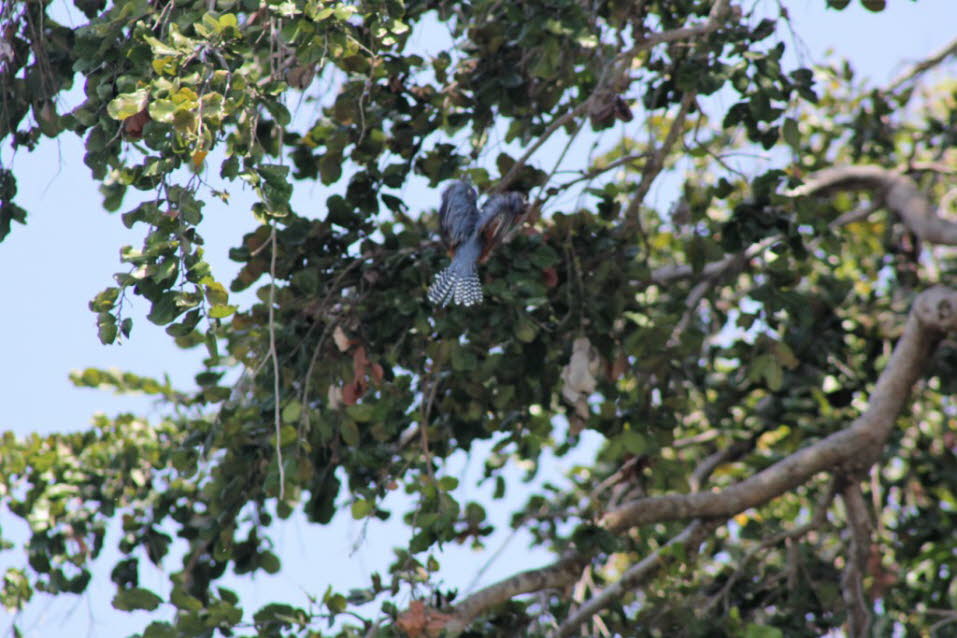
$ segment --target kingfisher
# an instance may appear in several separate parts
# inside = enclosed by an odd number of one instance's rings
[[[486,261],[490,253],[504,238],[525,210],[525,200],[521,194],[514,192],[490,195],[479,211],[477,204],[477,192],[467,181],[457,180],[444,189],[439,210],[440,234],[453,260],[448,267],[437,274],[428,292],[428,300],[434,304],[445,306],[451,301],[458,305],[469,306],[483,302],[483,296],[476,265]]]

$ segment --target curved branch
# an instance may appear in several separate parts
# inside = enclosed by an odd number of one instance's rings
[[[822,170],[811,175],[804,185],[793,189],[786,194],[792,197],[800,197],[829,194],[841,190],[872,190],[883,196],[888,208],[899,216],[908,229],[922,240],[936,244],[957,245],[957,223],[939,217],[934,207],[912,179],[895,171],[875,166],[846,166]]]
[[[957,291],[938,285],[917,295],[903,332],[886,367],[877,380],[867,410],[847,428],[835,433],[721,492],[702,492],[638,499],[606,514],[599,523],[611,532],[619,533],[640,525],[684,519],[713,519],[707,522],[695,521],[669,543],[687,545],[699,541],[724,519],[747,509],[764,504],[822,471],[837,469],[849,472],[866,468],[876,459],[928,357],[946,332],[957,329]],[[460,633],[480,614],[521,594],[570,586],[578,579],[590,558],[571,552],[555,563],[511,576],[470,596],[452,608],[445,629],[450,636]],[[656,552],[630,568],[619,583],[608,588],[566,621],[568,633],[614,598],[614,592],[637,586],[652,576],[663,564],[664,556]]]
[[[869,466],[876,458],[921,371],[926,359],[945,331],[957,329],[957,291],[938,286],[923,292],[916,299],[904,330],[885,369],[878,378],[867,410],[846,429],[836,432],[808,447],[800,450],[754,475],[719,492],[703,492],[643,498],[628,503],[602,517],[601,524],[612,532],[620,532],[631,527],[666,521],[707,517],[726,517],[760,505],[801,484],[819,472],[840,467],[855,468]]]

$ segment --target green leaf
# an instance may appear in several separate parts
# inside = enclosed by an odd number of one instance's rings
[[[181,586],[175,586],[172,590],[170,596],[170,602],[177,608],[184,611],[200,611],[203,607],[202,601],[186,592]]]
[[[800,134],[797,123],[794,119],[786,117],[782,125],[782,136],[787,144],[796,152],[800,152]]]
[[[366,517],[373,512],[374,508],[370,501],[360,499],[353,502],[351,508],[352,517],[356,520],[358,520]]]
[[[340,426],[340,434],[345,444],[351,447],[356,447],[359,443],[360,435],[358,427],[354,421],[348,420],[344,420]]]
[[[225,318],[235,313],[239,306],[232,305],[216,304],[211,307],[209,311],[209,316],[213,318]]]
[[[97,321],[98,337],[102,344],[107,345],[114,342],[118,333],[118,328],[115,317],[110,312],[103,312],[98,315]]]
[[[113,119],[122,121],[142,111],[146,106],[149,95],[149,91],[146,87],[133,92],[121,94],[109,102],[107,109],[108,115]]]
[[[751,623],[747,625],[743,634],[744,638],[783,638],[783,632],[779,629],[775,627]]]
[[[177,638],[179,634],[169,622],[155,621],[148,625],[143,634],[143,638]]]
[[[292,400],[283,408],[281,416],[282,416],[282,421],[286,423],[295,423],[300,419],[302,412],[302,404],[297,400]]]
[[[861,0],[861,3],[864,8],[875,13],[883,11],[886,7],[886,0]]]
[[[281,563],[278,557],[271,552],[266,551],[262,553],[259,559],[259,566],[265,571],[270,574],[278,573],[281,567]]]
[[[131,588],[119,592],[113,597],[112,605],[114,608],[122,611],[143,610],[151,611],[156,609],[163,600],[150,590],[142,588]]]
[[[177,302],[178,294],[172,291],[166,291],[152,304],[151,311],[146,317],[152,322],[158,325],[164,325],[169,323],[175,319],[182,311]]]
[[[325,604],[332,613],[340,613],[346,610],[348,604],[346,598],[340,594],[334,594],[325,599]]]
[[[347,414],[353,419],[358,422],[367,422],[373,419],[374,415],[374,405],[365,403],[348,406],[346,409]]]

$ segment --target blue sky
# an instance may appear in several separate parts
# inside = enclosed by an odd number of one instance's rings
[[[125,229],[117,216],[102,211],[96,186],[83,162],[82,141],[65,134],[60,140],[44,142],[35,154],[2,152],[3,164],[14,169],[19,183],[18,203],[29,211],[28,225],[15,227],[0,247],[0,297],[3,301],[0,329],[6,344],[0,362],[0,430],[10,429],[20,434],[83,429],[93,412],[133,411],[150,416],[153,408],[141,397],[116,397],[108,393],[73,388],[66,377],[71,370],[93,367],[118,368],[144,374],[168,373],[176,384],[189,387],[203,352],[175,350],[162,329],[145,322],[146,303],[133,299],[132,315],[136,322],[132,339],[120,346],[104,347],[97,341],[93,315],[86,304],[120,270],[119,249],[124,244],[139,245],[143,231]],[[823,62],[827,51],[851,60],[854,67],[877,84],[883,83],[957,36],[957,2],[953,0],[888,0],[889,9],[877,15],[855,7],[841,13],[824,9],[825,0],[792,0],[785,3],[803,42],[801,64]],[[279,596],[305,605],[306,592],[320,596],[330,582],[341,588],[366,585],[368,573],[386,566],[398,528],[365,529],[346,515],[336,525],[320,530],[294,518],[275,534],[280,557],[290,558],[279,575],[236,584],[249,598],[248,610]],[[72,634],[83,635],[82,627],[112,635],[129,633],[145,626],[144,619],[114,612],[108,606],[114,590],[108,580],[109,556],[105,556],[91,592],[81,599],[54,601],[40,598],[22,620],[21,628],[33,636],[49,635],[69,622]],[[228,281],[236,268],[224,255],[254,223],[239,185],[235,187],[230,207],[210,200],[206,209],[207,253],[221,280]],[[482,579],[486,582],[547,561],[545,553],[528,551],[522,539],[517,537]],[[485,555],[477,556],[464,549],[451,550],[444,562],[448,585],[465,587],[488,556],[506,537],[498,536]],[[311,184],[295,184],[297,209],[319,208],[325,199]],[[482,469],[460,458],[461,476],[469,483]],[[434,207],[428,193],[416,193],[427,200],[412,206],[413,212]],[[162,574],[142,584],[166,591]],[[0,555],[0,569],[19,562],[16,557]],[[570,460],[555,461],[555,471],[570,468]],[[4,535],[18,529],[2,517]],[[321,566],[317,571],[315,548],[323,548]],[[766,12],[776,12],[776,2],[763,1]],[[10,626],[0,609],[0,632]],[[468,487],[472,499],[487,490]],[[791,51],[794,44],[782,30]]]

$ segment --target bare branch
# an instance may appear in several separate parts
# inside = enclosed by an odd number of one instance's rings
[[[714,471],[723,464],[739,459],[753,449],[757,441],[757,435],[752,437],[736,441],[730,445],[708,456],[699,463],[689,478],[688,483],[692,492],[698,492]]]
[[[692,106],[695,102],[696,94],[693,90],[684,94],[679,110],[672,122],[665,139],[662,143],[650,156],[644,167],[636,193],[632,198],[623,214],[624,219],[628,222],[637,220],[640,207],[652,184],[663,168],[665,159],[683,131],[685,120]]]
[[[560,637],[572,635],[587,620],[619,599],[626,592],[639,586],[651,578],[663,567],[678,560],[679,555],[692,560],[698,546],[722,521],[718,520],[708,521],[695,520],[663,547],[657,550],[625,571],[621,579],[609,586],[586,602],[565,620],[554,635]],[[682,553],[672,550],[679,545],[686,546],[686,551]]]
[[[650,34],[636,42],[632,48],[620,54],[617,59],[629,59],[641,52],[650,49],[659,44],[691,39],[711,33],[717,29],[729,7],[729,0],[716,0],[712,7],[707,20],[700,24],[676,29],[664,32]]]
[[[452,619],[444,626],[449,635],[454,635],[464,630],[476,616],[490,608],[505,602],[518,595],[548,589],[565,587],[578,579],[588,560],[576,555],[571,555],[548,566],[519,573],[483,589],[468,597],[453,607],[451,613]]]
[[[848,480],[841,493],[845,506],[850,536],[845,568],[841,583],[843,598],[848,611],[848,635],[854,638],[868,636],[872,618],[862,582],[865,575],[870,544],[871,528],[867,507],[858,481]]]
[[[826,195],[839,190],[870,190],[884,196],[887,207],[900,217],[909,230],[922,240],[936,244],[957,245],[957,224],[939,217],[934,207],[912,179],[897,172],[875,166],[847,166],[822,170],[810,176],[804,185],[791,190],[788,194],[792,197]]]
[[[587,110],[591,99],[586,99],[570,110],[552,122],[542,134],[511,167],[491,192],[496,193],[504,192],[511,184],[525,165],[530,157],[559,129]]]
[[[917,297],[903,332],[886,367],[877,380],[868,408],[852,425],[800,450],[760,472],[722,491],[670,495],[638,499],[606,514],[600,523],[612,532],[619,532],[631,527],[658,522],[705,517],[726,517],[762,504],[804,482],[816,473],[837,468],[867,468],[878,454],[933,348],[947,330],[957,329],[957,291],[938,286],[923,292]]]
[[[721,600],[725,599],[749,562],[760,552],[786,541],[791,541],[802,538],[810,532],[819,528],[825,523],[827,512],[836,494],[837,481],[832,479],[829,483],[827,488],[818,501],[811,519],[808,523],[789,530],[784,531],[762,540],[757,547],[750,550],[739,562],[739,566],[728,579],[717,594],[710,599],[704,608],[711,609]]]
[[[269,307],[268,308],[269,356],[272,360],[273,366],[274,415],[275,445],[277,460],[279,486],[278,495],[280,501],[284,498],[284,488],[285,478],[281,439],[281,426],[280,377],[278,356],[276,347],[275,330],[275,296],[276,284],[275,280],[277,252],[276,231],[273,225],[270,235],[271,252],[270,269]]]
[[[916,78],[927,71],[935,67],[951,56],[957,54],[957,38],[939,49],[927,58],[917,63],[899,75],[884,89],[888,92],[892,92],[896,90],[906,83]]]
[[[737,267],[742,266],[750,260],[781,239],[778,235],[764,239],[741,252],[729,255],[717,261],[707,263],[697,274],[691,265],[681,264],[664,266],[655,270],[651,274],[651,281],[658,285],[665,285],[698,275],[705,279],[717,278]]]

